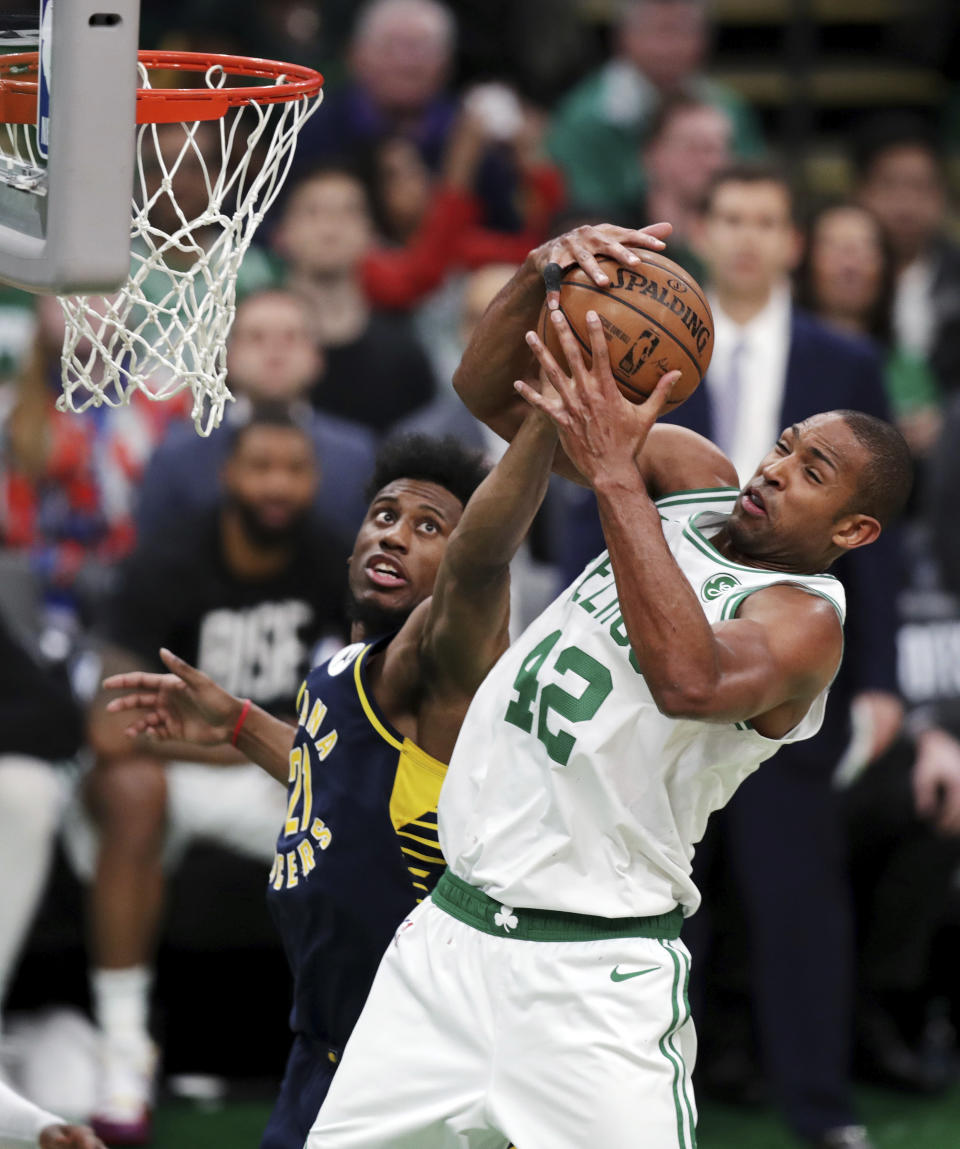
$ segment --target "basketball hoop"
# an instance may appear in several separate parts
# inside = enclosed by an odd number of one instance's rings
[[[166,400],[189,386],[193,395],[192,417],[199,434],[208,435],[221,421],[226,400],[232,398],[226,384],[225,343],[235,312],[237,275],[256,229],[275,200],[290,169],[299,131],[321,102],[323,76],[307,67],[258,59],[205,53],[142,51],[138,54],[140,82],[137,98],[136,169],[131,228],[131,266],[129,278],[116,294],[105,298],[80,295],[59,297],[66,317],[62,362],[64,394],[57,400],[60,410],[80,412],[92,406],[126,404],[137,390],[152,400]],[[0,56],[0,120],[8,138],[0,144],[0,180],[34,183],[35,194],[43,195],[42,165],[35,148],[37,52]],[[163,87],[164,74],[193,74],[198,81],[194,87]]]

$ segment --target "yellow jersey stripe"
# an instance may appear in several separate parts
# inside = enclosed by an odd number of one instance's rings
[[[430,876],[430,871],[416,868],[412,866],[408,866],[408,870],[413,876],[418,877],[425,878]]]
[[[438,837],[429,838],[418,836],[405,830],[398,830],[396,835],[406,837],[411,840],[425,846],[438,848]]]
[[[420,861],[435,865],[440,864],[445,864],[445,861],[441,855],[437,857],[431,857],[417,852],[405,846],[401,846],[401,851],[409,856],[417,859]]]
[[[354,662],[354,679],[359,700],[366,716],[371,725],[387,743],[396,749],[401,750],[403,745],[382,723],[373,710],[363,688],[361,676],[361,665],[371,647],[367,645]]]

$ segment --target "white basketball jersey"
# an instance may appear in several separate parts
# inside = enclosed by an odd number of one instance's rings
[[[506,905],[616,917],[658,915],[680,904],[688,915],[696,909],[700,896],[690,876],[694,844],[701,839],[710,813],[726,804],[742,780],[785,743],[813,736],[822,723],[827,691],[818,696],[800,723],[780,740],[763,737],[749,725],[669,718],[658,711],[629,644],[609,556],[605,551],[506,651],[476,693],[460,733],[439,803],[440,843],[452,872]],[[784,574],[737,564],[723,557],[709,542],[733,508],[737,490],[679,492],[657,502],[666,542],[712,624],[732,618],[746,596],[778,583],[797,585],[830,601],[844,620],[844,588],[833,576]]]

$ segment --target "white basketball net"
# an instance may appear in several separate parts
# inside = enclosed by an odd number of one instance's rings
[[[81,412],[91,406],[123,406],[137,390],[152,400],[167,400],[189,386],[193,394],[192,417],[198,433],[207,436],[221,421],[226,401],[232,398],[226,384],[225,341],[235,315],[237,273],[255,231],[278,194],[291,166],[299,129],[319,105],[323,93],[283,102],[245,105],[229,109],[222,120],[137,127],[137,171],[133,198],[131,275],[114,297],[64,296],[59,298],[67,321],[62,354],[63,392],[56,405],[63,411]],[[217,64],[204,74],[208,88],[221,88],[228,77]],[[149,72],[140,64],[141,87],[149,87]]]

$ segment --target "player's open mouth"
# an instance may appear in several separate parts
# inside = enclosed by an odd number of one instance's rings
[[[391,559],[381,556],[375,556],[367,563],[366,572],[372,582],[377,586],[384,588],[392,588],[407,585],[408,579],[400,564]]]
[[[749,515],[756,517],[766,516],[767,512],[763,498],[756,487],[751,486],[744,491],[741,497],[741,504],[745,512]]]

